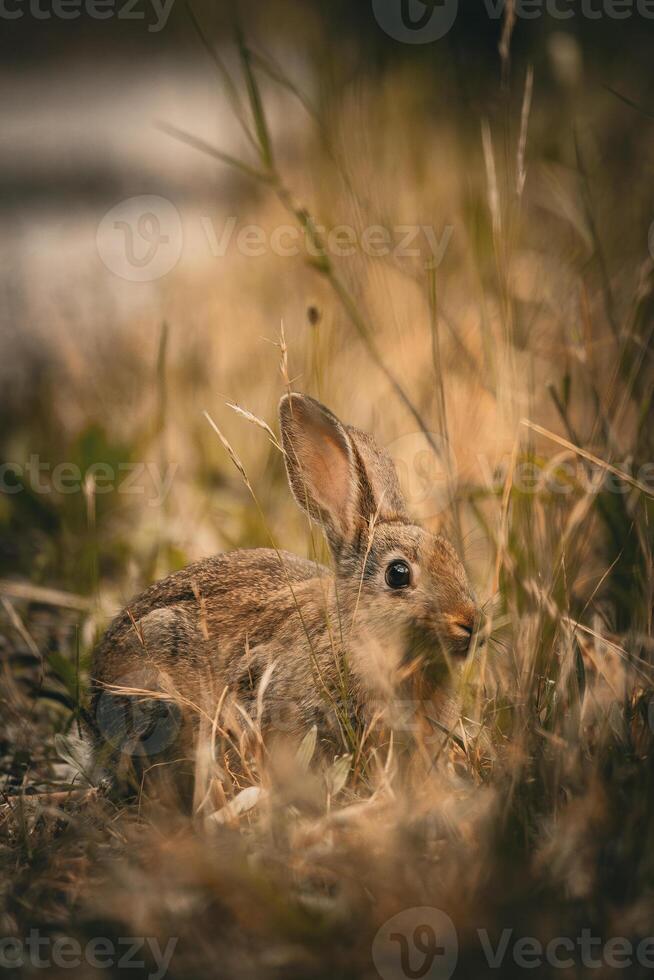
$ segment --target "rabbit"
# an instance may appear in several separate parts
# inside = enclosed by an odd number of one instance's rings
[[[288,484],[297,503],[325,532],[333,560],[333,570],[313,561],[273,549],[240,550],[204,559],[150,586],[117,616],[93,653],[91,714],[97,758],[114,775],[139,761],[141,772],[164,758],[192,766],[193,748],[203,719],[206,724],[236,703],[258,721],[265,735],[299,738],[315,724],[320,744],[341,746],[383,705],[390,706],[405,677],[411,675],[422,698],[438,692],[453,660],[466,658],[479,625],[480,613],[460,559],[449,541],[416,525],[408,515],[392,460],[369,434],[343,423],[326,407],[308,395],[292,393],[282,396],[278,411]]]

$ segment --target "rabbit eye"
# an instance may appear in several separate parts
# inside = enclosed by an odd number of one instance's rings
[[[395,560],[388,565],[385,576],[387,585],[393,589],[399,589],[406,588],[410,583],[411,575],[409,566],[404,560]]]

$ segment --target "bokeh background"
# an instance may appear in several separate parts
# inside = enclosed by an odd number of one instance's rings
[[[607,937],[646,935],[652,876],[652,602],[654,130],[654,23],[644,5],[550,4],[538,17],[472,0],[433,8],[456,13],[450,28],[431,43],[408,43],[393,36],[400,2],[286,0],[149,7],[141,0],[128,13],[65,20],[26,3],[1,14],[3,118],[0,158],[0,661],[2,668],[0,736],[0,934],[23,936],[34,922],[50,934],[182,936],[176,975],[258,976],[376,976],[369,953],[379,923],[402,909],[436,905],[457,923],[464,975],[485,975],[473,929],[510,927],[547,938],[591,924]],[[303,792],[229,821],[223,836],[205,838],[188,816],[145,817],[92,795],[71,739],[82,720],[90,650],[113,613],[151,581],[209,553],[270,543],[308,555],[316,545],[289,494],[279,454],[258,424],[227,406],[234,403],[274,427],[278,399],[288,385],[322,399],[344,420],[373,432],[395,457],[411,510],[457,543],[494,629],[485,655],[468,668],[459,735],[441,759],[441,782],[425,779],[416,798],[391,791],[388,770],[372,789],[356,766],[334,794],[352,813],[333,825],[331,799],[302,773]],[[295,230],[319,226],[325,254],[284,254]],[[260,509],[203,413],[210,413],[243,463]],[[389,243],[379,256],[363,244],[379,228]],[[416,1],[408,10],[418,18],[431,10]]]
[[[332,288],[301,248],[296,256],[277,255],[269,238],[278,226],[295,223],[270,188],[184,144],[157,126],[173,125],[252,165],[257,159],[236,118],[223,79],[181,2],[160,14],[145,5],[127,19],[36,20],[29,12],[4,24],[6,105],[2,158],[2,459],[21,464],[34,452],[49,467],[70,460],[85,472],[91,462],[171,464],[176,472],[163,506],[143,506],[152,492],[148,475],[136,481],[139,494],[98,495],[92,532],[83,493],[1,495],[2,569],[87,593],[92,583],[109,584],[132,561],[134,585],[152,573],[151,553],[170,546],[181,560],[253,540],[248,498],[201,414],[210,410],[243,455],[276,533],[293,546],[304,529],[293,514],[267,441],[223,409],[229,399],[272,421],[281,385],[274,346],[284,322],[294,386],[322,396],[338,413],[401,447],[418,505],[426,515],[421,467],[440,464],[421,455],[419,428],[371,360]],[[448,445],[459,482],[484,484],[511,451],[522,415],[549,425],[558,415],[546,386],[579,369],[583,309],[610,304],[618,319],[635,290],[652,222],[651,119],[616,96],[615,91],[646,111],[651,85],[652,22],[635,12],[627,19],[589,16],[518,18],[503,62],[499,50],[505,19],[463,2],[450,31],[433,44],[401,44],[384,30],[371,4],[276,3],[196,6],[202,30],[230,71],[239,75],[233,28],[236,15],[254,51],[273,62],[303,98],[258,69],[277,165],[288,189],[326,228],[384,226],[400,245],[402,226],[429,226],[439,249],[435,283]],[[377,343],[431,430],[443,436],[433,369],[428,239],[417,235],[421,256],[370,258],[358,244],[355,257],[331,258],[374,333]],[[127,236],[146,259],[152,229],[136,227],[153,194],[163,235],[170,217],[174,242],[143,270],[126,262]],[[482,126],[492,147],[507,246],[498,271]],[[534,82],[524,153],[524,192],[516,194],[521,112],[530,65]],[[252,224],[262,229],[266,243],[250,256],[237,235]],[[590,342],[598,372],[612,362],[596,325]],[[585,436],[596,420],[584,401],[578,426]],[[510,358],[504,346],[507,302],[512,306]],[[127,206],[131,231],[112,226]]]

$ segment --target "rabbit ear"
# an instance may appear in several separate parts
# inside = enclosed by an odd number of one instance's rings
[[[360,474],[358,512],[366,522],[375,517],[381,521],[408,521],[406,507],[393,461],[387,451],[379,446],[371,435],[348,425],[347,430],[357,461]]]
[[[307,396],[293,393],[282,397],[279,408],[281,433],[289,482],[296,501],[314,519],[322,523],[333,551],[336,555],[352,540],[355,530],[355,511],[357,495],[357,469],[350,439],[345,428],[329,410],[317,401]]]
[[[388,453],[377,445],[371,436],[353,427],[346,427],[325,406],[305,395],[291,394],[283,397],[279,408],[282,439],[290,487],[299,505],[324,526],[333,551],[337,557],[346,546],[352,546],[358,539],[367,537],[368,525],[372,518],[385,521],[408,520],[394,465]]]

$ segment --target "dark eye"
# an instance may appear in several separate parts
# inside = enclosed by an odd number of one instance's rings
[[[404,560],[395,560],[388,565],[385,576],[387,585],[393,589],[399,589],[406,588],[410,583],[411,575],[409,566]]]

